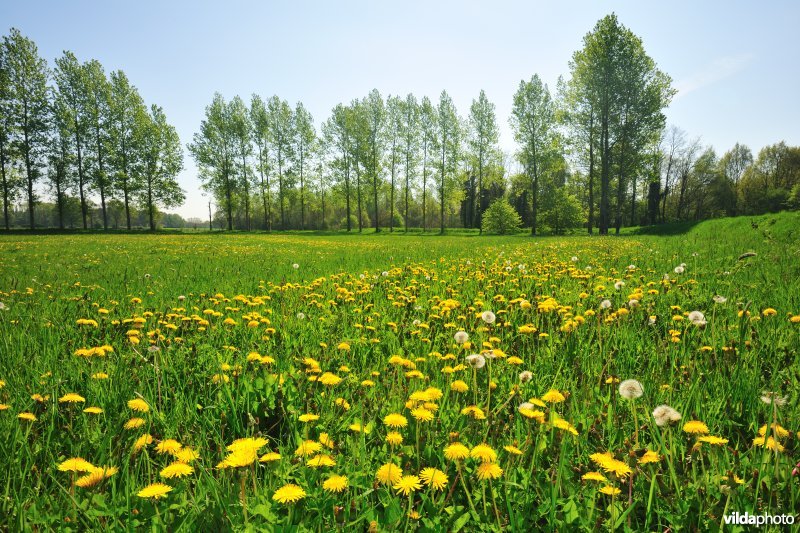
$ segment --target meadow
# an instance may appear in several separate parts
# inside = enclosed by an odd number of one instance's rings
[[[134,234],[0,235],[0,458],[0,528],[14,530],[248,530],[465,531],[720,530],[725,513],[800,515],[800,391],[800,215],[786,214],[718,220],[673,229],[675,234],[556,238],[392,235]]]

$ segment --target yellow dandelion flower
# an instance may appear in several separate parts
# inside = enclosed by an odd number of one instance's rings
[[[716,436],[706,435],[708,436],[700,436],[697,440],[700,442],[706,443],[714,445],[724,445],[728,443],[728,439],[723,438]]]
[[[428,409],[424,407],[417,407],[411,411],[412,416],[418,421],[423,422],[429,422],[433,420],[434,416],[433,412]]]
[[[754,439],[753,444],[758,447],[762,447],[766,446],[768,449],[778,452],[782,452],[786,449],[778,441],[771,436],[767,438],[765,443],[765,437],[761,436]]]
[[[583,475],[581,479],[587,481],[592,481],[607,482],[607,478],[603,474],[599,472],[593,471],[594,472],[589,472]]]
[[[661,456],[655,451],[647,450],[643,456],[639,458],[638,463],[641,464],[656,463],[661,460]]]
[[[148,404],[143,400],[139,398],[128,400],[127,404],[129,408],[135,411],[144,413],[149,412],[150,408]]]
[[[339,377],[329,372],[326,372],[319,377],[319,381],[324,385],[329,386],[334,386],[338,384],[343,380]]]
[[[83,412],[89,414],[101,414],[104,412],[101,408],[93,406],[91,406],[84,409],[83,408]]]
[[[162,454],[167,454],[165,453],[174,454],[177,452],[183,447],[181,443],[174,439],[167,439],[161,441],[156,447],[156,452]]]
[[[435,490],[443,490],[448,482],[448,476],[442,471],[438,469],[429,467],[430,468],[424,468],[420,473],[420,477],[425,483],[427,485],[431,487]]]
[[[482,420],[486,419],[486,415],[482,409],[474,405],[466,407],[461,410],[461,414],[469,416],[476,420]]]
[[[467,392],[469,390],[469,386],[463,381],[461,380],[457,380],[452,383],[450,387],[452,391],[456,392],[461,393]]]
[[[259,457],[259,462],[264,463],[272,462],[280,460],[281,457],[279,453],[275,452],[269,452]]]
[[[318,442],[307,440],[302,442],[295,452],[295,456],[305,456],[312,455],[316,453],[321,450],[323,445]]]
[[[551,389],[541,397],[541,400],[548,403],[560,403],[565,401],[565,396],[559,391],[555,389]]]
[[[393,484],[393,488],[399,493],[403,493],[406,497],[415,491],[418,490],[422,487],[420,480],[420,478],[414,475],[404,475]]]
[[[323,482],[323,489],[328,492],[337,493],[344,491],[349,485],[348,479],[346,476],[336,475],[332,475]]]
[[[306,465],[313,468],[324,467],[331,467],[336,465],[335,460],[329,455],[324,454],[320,454],[311,458],[306,461]]]
[[[320,433],[318,441],[321,444],[329,448],[333,449],[335,444],[334,442],[330,437],[328,433]]]
[[[399,428],[406,427],[408,422],[406,417],[400,414],[392,413],[384,417],[383,422],[386,426],[393,428]]]
[[[147,486],[138,492],[137,496],[141,498],[148,498],[157,499],[165,497],[172,489],[170,486],[162,483],[154,483]]]
[[[184,462],[176,461],[165,467],[160,472],[160,477],[165,478],[169,478],[182,477],[190,475],[194,472],[194,468]]]
[[[342,342],[337,345],[337,349],[344,351],[350,351],[351,347],[349,343],[345,342]]]
[[[135,417],[128,420],[124,425],[124,429],[129,430],[136,429],[141,427],[145,424],[145,420],[141,418]]]
[[[153,443],[153,437],[149,434],[144,434],[137,439],[134,443],[133,448],[134,453],[139,451],[146,446]]]
[[[687,433],[694,434],[704,435],[710,433],[706,424],[700,421],[693,420],[685,423],[683,427],[683,431]]]
[[[491,462],[482,462],[478,467],[476,471],[477,478],[481,480],[486,480],[497,479],[501,477],[503,473],[503,471],[501,467],[495,463]]]
[[[447,446],[444,450],[444,454],[446,459],[453,461],[460,461],[470,456],[470,450],[466,446],[458,442],[456,442]]]
[[[400,433],[396,431],[392,431],[386,435],[385,439],[387,443],[393,446],[399,446],[403,441],[403,437]]]
[[[57,467],[59,471],[80,472],[92,472],[96,467],[89,462],[82,458],[77,457],[68,459],[59,464]]]
[[[381,484],[388,485],[393,485],[401,479],[402,475],[402,469],[394,463],[386,463],[379,468],[376,473],[376,478]]]
[[[299,420],[302,422],[309,422],[318,420],[320,418],[319,415],[308,413],[300,416],[299,415]]]
[[[508,446],[504,446],[504,450],[509,453],[513,455],[522,455],[523,452],[518,448],[516,446],[510,445],[506,445]]]
[[[771,434],[779,438],[785,438],[789,436],[790,432],[781,426],[774,423],[770,424],[771,428]],[[758,429],[758,435],[765,436],[767,431],[767,425],[765,424]]]
[[[115,467],[97,467],[87,474],[77,479],[74,484],[81,488],[89,488],[94,486],[117,473],[119,468]]]
[[[85,403],[85,398],[75,393],[68,393],[58,399],[59,403]]]
[[[17,415],[18,419],[27,421],[34,422],[38,419],[37,418],[33,413],[27,412],[22,412]]]
[[[190,463],[198,459],[200,455],[197,451],[192,448],[186,447],[172,453],[173,457],[178,461],[184,463]]]
[[[607,495],[615,496],[621,493],[621,489],[608,485],[606,485],[599,489],[599,493],[600,492]]]
[[[470,458],[477,459],[484,463],[495,462],[497,458],[497,453],[489,445],[485,444],[480,444],[472,448],[470,452]]]

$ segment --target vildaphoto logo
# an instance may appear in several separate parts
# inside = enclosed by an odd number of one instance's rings
[[[754,525],[758,527],[766,525],[793,525],[795,522],[795,516],[786,514],[774,515],[765,514],[757,515],[746,512],[744,513],[735,512],[728,514],[723,517],[724,524],[729,525]]]

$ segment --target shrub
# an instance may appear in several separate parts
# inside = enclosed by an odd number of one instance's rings
[[[522,225],[521,217],[511,204],[504,198],[499,198],[493,202],[483,214],[482,219],[482,229],[484,233],[505,235],[515,233],[519,231]]]

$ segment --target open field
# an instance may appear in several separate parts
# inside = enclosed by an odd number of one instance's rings
[[[592,238],[246,235],[237,234],[0,236],[0,465],[3,475],[0,527],[11,529],[166,527],[186,531],[240,528],[271,530],[293,523],[303,530],[487,530],[718,529],[726,512],[800,515],[800,477],[791,472],[800,459],[800,215],[786,214],[705,222],[674,235]]]

